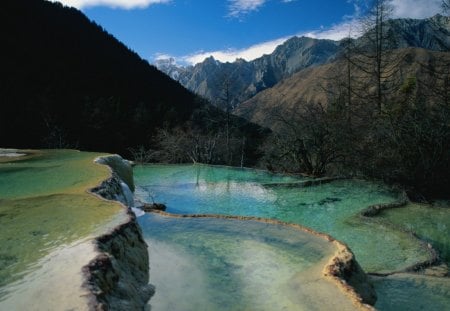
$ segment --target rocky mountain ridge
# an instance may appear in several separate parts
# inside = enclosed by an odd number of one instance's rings
[[[208,99],[215,105],[224,107],[228,102],[233,108],[262,91],[273,86],[283,80],[304,69],[328,63],[338,58],[342,48],[342,41],[327,40],[304,37],[293,37],[278,46],[272,54],[263,56],[252,61],[246,61],[240,58],[231,63],[223,63],[210,57],[195,65],[186,67],[176,65],[175,60],[160,60],[155,63],[156,67],[167,74],[190,90]],[[387,32],[391,39],[389,48],[394,49],[401,48],[414,47],[437,51],[450,51],[450,17],[437,15],[426,19],[392,19],[387,22]],[[357,46],[364,47],[368,39],[364,35],[354,41]],[[225,94],[227,90],[229,95],[227,100]]]
[[[335,41],[309,38],[305,37],[293,37],[277,47],[272,54],[263,56],[253,61],[238,59],[232,63],[222,63],[211,56],[194,66],[184,67],[175,65],[173,60],[160,60],[155,63],[156,67],[167,74],[193,92],[206,98],[219,107],[225,105],[224,93],[228,87],[229,102],[233,108],[263,90],[273,86],[281,80],[300,70],[328,62],[334,59],[339,50],[339,43]]]

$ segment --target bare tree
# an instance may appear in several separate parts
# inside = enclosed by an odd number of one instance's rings
[[[343,42],[344,51],[343,55],[345,60],[346,67],[345,78],[340,84],[341,89],[339,94],[343,94],[344,104],[345,110],[346,110],[347,120],[348,123],[351,124],[351,116],[350,111],[352,108],[353,96],[353,87],[354,83],[353,78],[354,66],[352,63],[352,59],[354,55],[353,41],[351,38],[351,33],[349,30],[349,35]]]
[[[239,156],[238,150],[231,145],[236,144],[236,135],[235,131],[239,132],[235,122],[232,121],[232,111],[238,104],[239,99],[238,99],[236,87],[236,79],[238,79],[240,75],[240,68],[239,66],[231,70],[222,72],[221,76],[218,79],[217,86],[220,92],[217,104],[225,113],[225,135],[226,155],[225,157],[227,165],[232,165],[234,161],[235,156]],[[245,137],[242,137],[242,148],[240,148],[240,154],[241,166],[243,166],[244,158]]]
[[[241,140],[235,137],[230,137],[228,141],[223,130],[212,130],[207,132],[203,130],[195,129],[188,127],[183,129],[179,128],[169,130],[167,129],[160,129],[154,139],[155,149],[151,153],[151,160],[159,162],[174,163],[184,163],[188,162],[210,164],[229,164],[226,155],[228,147],[231,153],[235,154],[244,153]],[[232,164],[238,165],[237,160]]]
[[[185,151],[191,160],[195,163],[200,162],[200,163],[211,164],[217,163],[221,155],[217,154],[218,146],[221,142],[221,134],[217,133],[206,135],[199,133],[191,133],[186,137],[189,141],[188,145],[189,147]]]
[[[225,112],[225,119],[226,117],[225,124],[226,146],[226,156],[227,164],[229,165],[231,164],[233,155],[232,156],[230,145],[230,115],[232,110],[231,95],[231,74],[226,73],[223,77],[221,85],[221,93],[220,99],[222,103],[222,108]]]
[[[42,118],[46,128],[47,132],[46,136],[42,140],[46,147],[52,149],[77,149],[79,143],[72,144],[69,140],[64,129],[60,126],[58,124],[49,114],[43,114]]]
[[[321,104],[313,104],[299,103],[298,107],[292,110],[287,114],[277,116],[280,126],[279,130],[273,136],[266,146],[268,151],[264,160],[268,169],[277,169],[299,173],[303,173],[316,176],[320,176],[325,173],[328,165],[337,161],[342,158],[341,149],[335,134],[336,129],[340,127],[344,120],[340,119],[343,115],[334,113],[326,108]]]
[[[449,14],[450,14],[450,0],[442,0],[442,4],[441,5],[444,13]]]
[[[388,90],[389,81],[395,74],[398,69],[397,64],[400,60],[393,59],[392,54],[391,35],[388,30],[388,25],[387,21],[391,17],[393,9],[390,0],[373,0],[371,3],[366,15],[361,20],[362,29],[365,34],[356,52],[359,56],[355,58],[353,63],[362,73],[366,75],[367,87],[362,88],[366,94],[362,96],[374,103],[380,113],[385,102],[387,93],[392,92],[392,88]]]
[[[141,145],[135,148],[129,148],[128,150],[131,154],[133,161],[139,164],[144,164],[150,162],[151,162],[152,158],[153,150],[145,148],[145,146]]]

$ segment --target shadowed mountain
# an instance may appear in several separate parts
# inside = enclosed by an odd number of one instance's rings
[[[200,105],[197,97],[150,65],[99,26],[89,20],[78,10],[42,0],[8,0],[3,2],[0,14],[0,27],[2,32],[3,50],[1,79],[0,124],[0,144],[6,146],[36,148],[46,146],[57,146],[58,140],[65,145],[84,149],[117,152],[147,140],[157,126],[161,126],[166,122],[169,126],[189,119],[194,109]]]
[[[390,49],[394,49],[412,47],[422,48],[437,51],[450,51],[450,16],[443,16],[439,14],[426,19],[394,19],[386,21],[385,30],[386,34],[389,39]],[[359,45],[364,45],[368,37],[364,36],[357,40]]]
[[[96,24],[90,21],[78,10],[42,0],[8,0],[3,2],[0,14],[0,24],[2,43],[2,53],[0,81],[0,145],[6,147],[33,148],[70,148],[125,153],[129,147],[150,144],[150,139],[159,127],[169,128],[181,125],[192,119],[193,113],[208,106],[204,101],[152,66]],[[217,110],[210,113],[220,116]]]
[[[77,148],[88,150],[127,153],[128,148],[143,145],[148,147],[157,128],[181,126],[189,121],[190,126],[206,127],[205,120],[199,119],[199,110],[207,110],[210,118],[224,118],[223,113],[210,107],[206,102],[152,66],[76,9],[41,0],[7,0],[2,2],[0,14],[0,24],[2,43],[2,53],[0,81],[0,146],[8,147],[31,148],[49,147],[54,148]]]

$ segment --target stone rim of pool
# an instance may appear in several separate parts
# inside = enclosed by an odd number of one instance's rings
[[[77,150],[3,150],[4,157],[0,157],[2,168],[5,173],[2,188],[8,204],[29,199],[32,204],[37,199],[44,202],[43,208],[48,211],[47,198],[52,198],[56,205],[61,207],[62,217],[67,219],[66,207],[87,210],[94,208],[101,209],[106,216],[100,218],[94,227],[90,227],[77,235],[74,242],[57,242],[56,247],[48,248],[48,254],[40,255],[28,262],[23,270],[2,288],[5,294],[0,301],[0,306],[10,309],[30,309],[39,310],[75,308],[79,310],[106,309],[112,305],[117,309],[143,308],[153,293],[153,288],[148,282],[148,259],[147,246],[143,240],[134,215],[126,205],[125,188],[131,189],[134,185],[127,185],[127,170],[132,175],[131,164],[119,156],[102,153],[81,152]],[[24,189],[11,193],[9,191],[21,186],[21,179],[27,174],[35,174],[27,182]],[[51,182],[40,180],[43,176],[50,176]],[[44,184],[38,186],[38,192],[34,192],[36,182]],[[67,230],[71,229],[73,220],[69,220]],[[117,246],[122,247],[119,253],[115,252]],[[51,213],[49,219],[53,218],[58,221]],[[58,200],[65,198],[64,204]],[[128,245],[127,241],[132,241],[132,245]],[[140,259],[132,261],[134,256]],[[126,264],[128,259],[132,265]],[[15,181],[11,184],[13,176]],[[10,208],[7,204],[4,208]],[[36,166],[38,170],[33,171]]]
[[[169,212],[179,214],[219,214],[253,216],[278,219],[283,221],[299,223],[321,232],[325,232],[348,244],[356,254],[360,263],[368,273],[386,275],[408,271],[414,271],[437,264],[438,252],[428,243],[409,230],[395,227],[374,217],[370,217],[370,213],[377,210],[376,205],[382,205],[383,209],[390,205],[394,205],[403,200],[403,191],[397,187],[387,187],[382,182],[364,180],[359,178],[327,178],[316,181],[312,179],[289,175],[277,174],[264,170],[200,164],[152,164],[137,165],[134,170],[137,174],[138,196],[144,202],[148,201],[145,197],[147,189],[152,189],[157,200],[166,203]],[[241,183],[246,181],[241,179],[240,172],[256,172],[247,183],[259,185],[266,190],[298,188],[300,195],[304,195],[304,191],[316,186],[338,185],[342,188],[344,183],[370,184],[373,189],[379,189],[390,194],[386,203],[376,204],[367,202],[367,204],[359,204],[360,208],[352,214],[353,219],[366,224],[365,228],[376,226],[380,229],[389,228],[391,236],[400,247],[395,251],[390,244],[383,246],[383,241],[379,239],[378,244],[370,246],[373,248],[382,246],[383,249],[393,251],[397,259],[387,265],[376,256],[371,259],[361,252],[361,247],[367,247],[367,245],[354,245],[355,240],[350,240],[348,235],[344,237],[319,226],[303,222],[298,219],[292,220],[286,220],[293,215],[277,206],[276,208],[269,207],[263,204],[263,209],[258,204],[250,212],[238,202],[234,202],[237,207],[229,207],[225,210],[217,212],[215,208],[215,202],[205,209],[205,203],[208,198],[204,198],[199,195],[196,202],[197,206],[186,202],[178,207],[177,202],[163,194],[159,197],[159,193],[171,192],[170,186],[175,176],[180,177],[183,181],[176,181],[174,186],[179,187],[181,193],[171,193],[179,200],[184,200],[185,193],[190,190],[189,185],[195,181],[189,181],[190,175],[194,169],[203,171],[195,177],[200,180],[200,187],[210,184],[216,185],[216,178],[222,171],[230,170],[230,176],[237,174],[238,178],[229,177],[231,182]],[[168,175],[160,185],[152,176],[147,180],[147,170],[155,169]],[[415,252],[414,256],[410,256],[404,261],[398,252],[406,247],[407,252]],[[274,183],[271,179],[285,178],[290,179]],[[209,168],[221,170],[219,172],[206,172]],[[211,173],[211,180],[203,181],[202,178],[207,178]],[[270,175],[266,181],[264,177],[259,179],[263,175]],[[400,245],[404,241],[409,244]],[[372,266],[368,266],[369,259]],[[148,184],[139,183],[143,181]]]
[[[323,268],[322,273],[324,278],[330,281],[348,297],[355,307],[361,310],[377,310],[372,306],[376,301],[376,295],[374,290],[365,273],[357,262],[353,253],[347,245],[327,234],[319,232],[305,226],[297,224],[285,222],[274,219],[257,217],[245,216],[202,214],[173,214],[158,210],[152,210],[150,213],[158,214],[169,218],[192,219],[224,219],[229,220],[252,221],[291,228],[320,238],[332,244],[336,249],[334,254]]]
[[[90,158],[99,167],[107,167],[108,173],[98,183],[95,187],[84,188],[83,193],[98,200],[121,207],[115,217],[110,219],[92,239],[84,239],[76,245],[67,245],[68,249],[72,249],[72,254],[66,254],[64,260],[68,260],[70,255],[76,257],[75,251],[79,245],[79,253],[84,252],[92,255],[88,265],[85,260],[82,270],[77,273],[82,275],[82,283],[79,290],[83,290],[83,294],[72,300],[86,305],[78,305],[81,310],[110,308],[115,309],[128,309],[145,305],[150,297],[154,292],[154,288],[148,283],[148,260],[145,242],[140,228],[136,222],[136,216],[131,211],[127,193],[131,193],[130,188],[134,187],[133,180],[129,174],[131,166],[124,168],[129,162],[116,155],[104,155]],[[371,286],[366,275],[357,262],[353,253],[347,245],[328,234],[322,233],[303,225],[262,217],[203,214],[173,214],[160,211],[153,212],[173,218],[211,218],[250,221],[286,226],[320,237],[336,246],[336,255],[331,258],[323,270],[323,276],[335,284],[350,300],[358,309],[367,310],[376,310],[370,305],[365,302],[375,303],[375,298],[370,296],[364,286]],[[19,162],[56,151],[9,149],[3,152],[7,155],[3,159],[0,152],[0,164]],[[372,218],[382,211],[404,204],[400,201],[377,206],[370,206],[360,213],[359,217]],[[434,265],[438,257],[437,252],[428,244],[416,236],[414,237],[423,242],[423,246],[430,254],[431,260],[407,268],[406,271],[415,270]],[[71,289],[73,284],[65,284],[60,290]],[[140,270],[141,275],[137,277],[135,271],[131,271],[137,266]],[[62,150],[64,152],[83,153],[75,150]],[[352,280],[352,270],[356,276],[356,280]],[[397,271],[383,275],[397,275]],[[414,236],[414,232],[404,231]],[[133,241],[132,245],[127,244],[129,240]]]
[[[94,196],[96,200],[104,201],[109,204],[122,206],[113,221],[109,223],[100,235],[82,245],[84,250],[79,249],[77,253],[86,252],[92,255],[90,262],[82,267],[82,277],[83,283],[80,288],[87,291],[75,298],[72,303],[77,303],[78,308],[97,309],[112,307],[116,309],[129,308],[134,305],[129,301],[134,300],[139,305],[145,304],[153,292],[153,288],[148,284],[148,264],[143,259],[138,265],[145,266],[145,271],[141,270],[142,276],[137,279],[127,279],[128,274],[134,276],[133,272],[129,271],[130,267],[123,267],[124,257],[129,261],[128,265],[135,266],[133,260],[137,258],[145,259],[146,249],[144,255],[142,247],[145,243],[141,235],[140,229],[135,222],[136,218],[126,206],[126,196],[122,188],[128,179],[128,188],[135,186],[130,183],[129,176],[125,176],[128,169],[122,169],[121,165],[130,164],[115,154],[96,157],[84,154],[99,167],[106,166],[108,174],[102,175],[102,178],[96,181],[97,185],[93,188],[78,188],[89,196]],[[308,228],[293,224],[285,224],[286,225],[320,237],[336,246],[336,256],[330,259],[330,263],[324,269],[324,276],[333,282],[359,309],[372,310],[370,306],[363,303],[363,298],[347,282],[344,277],[352,269],[366,276],[354,260],[354,256],[346,246],[330,236],[318,233]],[[18,162],[26,160],[39,161],[40,157],[48,161],[47,157],[56,157],[58,153],[77,154],[82,155],[82,152],[71,150],[45,151],[37,150],[23,151],[17,150],[18,156],[8,157],[9,162]],[[128,296],[128,302],[120,299],[124,292],[115,293],[111,287],[125,287],[127,294],[133,291],[137,294]],[[134,248],[119,239],[134,239],[141,247]],[[282,224],[281,222],[268,219],[259,219],[267,223]],[[67,254],[65,260],[78,254],[72,252]],[[44,309],[49,306],[36,304],[37,309]],[[61,286],[61,290],[68,290],[73,284],[67,286]],[[39,285],[39,280],[35,280],[35,285]],[[49,191],[58,193],[59,189]],[[46,268],[51,270],[53,265]],[[116,282],[123,282],[120,286]],[[87,250],[83,245],[89,246]],[[256,220],[248,218],[246,220]],[[116,276],[111,278],[111,274]],[[88,303],[84,307],[83,303]],[[120,202],[111,202],[115,200]]]
[[[410,272],[415,272],[443,264],[447,266],[446,264],[442,262],[438,251],[429,243],[418,235],[415,231],[401,227],[396,227],[395,224],[389,223],[384,224],[390,227],[397,228],[395,229],[410,235],[411,239],[415,239],[419,241],[422,248],[428,254],[429,258],[425,260],[417,262],[401,270],[382,273],[373,272],[367,274],[377,276],[386,276]],[[406,191],[401,190],[401,197],[397,200],[393,202],[370,205],[359,213],[359,217],[368,218],[366,219],[376,220],[379,215],[386,211],[399,208],[403,208],[411,204],[407,196]]]
[[[236,190],[239,194],[254,190],[254,195],[264,195],[251,187],[242,186],[241,182],[254,185],[259,183],[262,187],[261,191],[265,190],[266,181],[272,178],[259,178],[260,176],[252,176],[245,180],[234,168],[232,173],[223,174],[224,167],[219,167],[220,171],[212,172],[198,172],[199,168],[204,171],[205,165],[182,165],[180,170],[176,169],[177,165],[150,164],[135,167],[135,174],[137,187],[137,197],[143,202],[151,202],[146,200],[152,197],[153,201],[166,203],[169,212],[177,214],[217,214],[254,216],[272,218],[270,209],[263,208],[264,212],[253,214],[256,208],[251,208],[251,214],[245,208],[253,203],[244,199],[244,204],[230,196],[231,207],[219,205],[213,200],[209,200],[207,196],[200,194],[212,189],[211,196],[221,196],[223,191],[220,187],[219,182],[228,181],[227,188],[231,193]],[[372,215],[364,215],[368,209],[372,208],[381,203],[384,211],[390,203],[398,204],[401,199],[399,191],[386,190],[396,195],[394,196],[387,195],[388,200],[379,200],[380,196],[375,195],[378,189],[382,190],[387,188],[381,184],[376,183],[375,187],[367,188],[368,193],[376,200],[365,200],[356,195],[357,203],[360,207],[355,214],[351,213],[346,216],[352,228],[359,229],[354,226],[363,221],[373,233],[377,233],[381,238],[376,240],[377,244],[365,243],[363,249],[372,249],[377,252],[379,243],[384,243],[385,238],[383,232],[388,232],[394,227],[398,233],[399,242],[391,245],[397,245],[401,256],[393,256],[393,260],[401,260],[399,264],[390,264],[388,268],[368,269],[374,273],[367,273],[370,277],[378,275],[383,276],[387,275],[386,280],[390,280],[388,276],[406,272],[417,275],[424,274],[434,278],[449,280],[447,272],[436,260],[441,250],[436,244],[437,252],[430,241],[408,228],[395,224],[378,217],[366,217]],[[197,192],[193,202],[196,207],[192,207],[185,199],[185,193],[193,190]],[[312,227],[316,231],[330,233],[331,236],[336,236],[325,229]],[[337,181],[338,189],[346,188],[345,182]],[[354,192],[344,190],[341,194],[346,196],[355,194]],[[418,247],[409,248],[410,244],[401,242],[405,239]],[[297,196],[306,194],[299,186]],[[164,177],[162,184],[157,180],[162,172]],[[379,297],[380,303],[386,304],[386,299]],[[284,212],[284,209],[276,208],[276,213]],[[291,222],[286,218],[278,217],[279,220]],[[286,191],[281,191],[275,195],[285,195]],[[360,231],[355,229],[352,235],[358,235]],[[203,207],[206,201],[212,208]],[[361,253],[356,252],[359,263]],[[329,191],[326,185],[321,192]],[[356,185],[361,184],[360,179],[356,179]],[[155,168],[157,173],[148,173]],[[320,193],[317,200],[324,198]],[[424,291],[429,292],[431,289],[425,287]],[[188,172],[190,166],[195,172]],[[256,203],[254,206],[258,207],[263,204]],[[339,240],[346,240],[341,235]],[[310,227],[306,222],[301,224]],[[263,197],[271,197],[270,193]],[[345,201],[346,205],[353,202]],[[172,182],[176,187],[171,188]],[[385,210],[399,210],[389,208]],[[404,260],[409,257],[413,260]],[[443,272],[447,277],[443,278]],[[432,309],[434,305],[428,305]],[[385,256],[376,255],[381,258]],[[420,253],[415,252],[416,248]],[[235,175],[239,179],[234,179]],[[155,196],[147,196],[152,195],[159,194]],[[383,229],[374,231],[374,229]]]

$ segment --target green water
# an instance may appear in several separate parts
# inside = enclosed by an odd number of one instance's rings
[[[137,187],[136,195],[146,201],[164,202],[167,206],[167,212],[181,214],[220,214],[250,216],[279,219],[283,221],[300,224],[331,235],[348,244],[355,254],[358,261],[367,272],[387,272],[401,270],[414,264],[428,259],[429,255],[420,242],[409,234],[397,229],[386,221],[369,219],[360,217],[359,213],[370,205],[395,201],[398,195],[381,185],[359,180],[342,180],[311,187],[292,187],[292,183],[302,183],[302,179],[270,174],[266,172],[231,168],[196,165],[168,166],[151,165],[135,167],[135,179]]]
[[[284,221],[301,224],[329,234],[348,244],[355,254],[358,261],[366,271],[382,273],[401,270],[415,263],[427,260],[430,256],[418,239],[412,236],[411,231],[438,250],[442,258],[448,263],[450,242],[450,208],[446,207],[431,207],[426,205],[408,204],[406,207],[386,210],[376,217],[370,218],[361,217],[359,213],[370,205],[396,201],[398,195],[382,185],[359,180],[335,181],[331,183],[310,187],[295,187],[294,183],[301,183],[305,180],[255,171],[232,168],[189,165],[177,166],[166,166],[151,165],[135,167],[136,194],[140,199],[167,203],[167,212],[181,214],[219,214],[253,216],[279,219]],[[376,308],[380,310],[448,310],[450,303],[450,278],[401,273],[385,277],[372,277],[378,297]],[[157,238],[148,241],[156,245],[152,253],[155,259],[160,255],[167,260],[169,254],[175,253],[186,245],[191,245],[189,239],[197,239],[194,231],[183,237],[183,232],[189,230],[176,222],[173,229],[156,227],[171,236],[174,228],[181,228],[175,235],[177,242],[167,248],[167,241],[161,242],[157,232],[152,233]],[[197,258],[183,250],[180,258]],[[177,295],[160,298],[163,304]],[[146,221],[142,221],[144,230],[151,225]],[[164,287],[165,279],[160,279],[164,291],[171,289]],[[232,236],[239,237],[241,233],[236,231]],[[207,276],[211,272],[207,271],[202,274]],[[184,261],[180,259],[179,264],[183,265]],[[190,265],[186,270],[193,269]]]
[[[289,227],[252,221],[206,218],[175,218],[165,217],[155,214],[148,214],[138,219],[149,247],[150,263],[150,282],[156,286],[156,295],[149,301],[154,311],[244,310],[330,310],[339,305],[340,310],[355,310],[353,304],[334,284],[322,277],[322,269],[336,251],[335,245],[320,237]]]
[[[38,268],[38,262],[48,254],[59,247],[87,237],[91,235],[121,211],[120,205],[107,202],[99,199],[87,193],[87,189],[94,187],[110,175],[108,168],[92,163],[99,154],[66,150],[35,152],[26,157],[12,158],[0,158],[0,226],[1,230],[0,241],[0,301],[8,292],[8,284],[18,280]]]
[[[387,277],[379,278],[373,277],[372,281],[377,292],[378,298],[377,302],[375,306],[378,310],[389,311],[409,311],[413,310],[436,311],[440,311],[449,310],[450,306],[450,279],[411,274],[397,274]]]
[[[446,207],[424,205],[416,204],[409,204],[405,207],[395,209],[385,210],[378,216],[406,229],[415,232],[420,238],[425,240],[438,250],[442,259],[450,266],[450,208]]]
[[[0,199],[17,199],[32,196],[49,195],[64,192],[82,192],[91,187],[95,186],[103,176],[108,176],[108,168],[96,165],[97,169],[92,162],[99,154],[66,150],[49,151],[35,152],[34,156],[23,159],[18,158],[8,162],[0,162]]]

